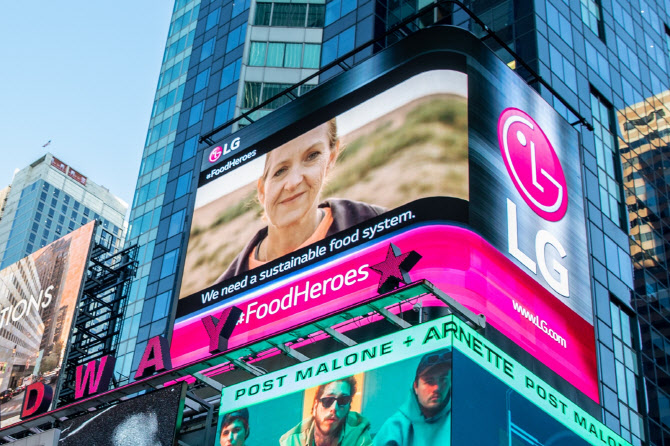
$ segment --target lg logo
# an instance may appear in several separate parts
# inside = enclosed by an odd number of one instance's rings
[[[223,151],[222,147],[218,146],[214,148],[213,148],[209,155],[209,159],[208,157],[210,163],[214,163],[219,160],[223,153]]]
[[[500,115],[498,123],[498,138],[502,156],[509,175],[516,189],[526,203],[537,215],[550,222],[557,222],[563,218],[567,210],[567,201],[568,190],[563,169],[551,143],[538,124],[524,111],[514,108],[508,108]],[[569,298],[568,270],[555,259],[551,263],[551,272],[547,260],[547,250],[550,245],[555,251],[554,257],[565,258],[567,254],[564,248],[557,238],[547,230],[542,229],[535,233],[535,257],[536,261],[519,249],[518,237],[517,208],[511,200],[507,198],[508,228],[508,248],[510,253],[535,275],[538,268],[544,280],[559,294]],[[533,234],[526,229],[523,234]]]
[[[509,174],[519,192],[528,205],[541,217],[552,222],[558,221],[565,215],[567,208],[567,187],[565,177],[559,160],[550,142],[542,130],[529,115],[522,111],[514,108],[508,108],[501,114],[498,124],[498,138],[504,161]]]
[[[220,159],[222,155],[227,154],[238,149],[240,146],[241,141],[239,137],[237,137],[230,142],[230,148],[227,142],[222,146],[218,146],[213,148],[210,152],[208,157],[209,163],[215,163]]]

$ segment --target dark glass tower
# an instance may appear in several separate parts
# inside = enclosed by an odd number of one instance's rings
[[[208,144],[198,142],[203,135],[219,139],[251,121],[245,119],[212,132],[230,120],[267,101],[249,116],[252,121],[291,101],[290,97],[271,98],[292,85],[305,81],[294,93],[296,97],[420,28],[436,23],[458,25],[473,32],[535,89],[580,132],[580,152],[589,244],[590,279],[593,293],[603,422],[633,444],[670,445],[670,326],[668,322],[668,272],[665,254],[667,231],[666,151],[670,116],[667,107],[670,8],[663,1],[643,0],[633,2],[588,0],[497,0],[463,3],[377,0],[265,1],[240,0],[186,1],[176,1],[131,218],[128,241],[140,245],[140,266],[126,314],[117,369],[122,380],[133,374],[149,337],[168,333],[179,288],[199,167],[195,159]]]

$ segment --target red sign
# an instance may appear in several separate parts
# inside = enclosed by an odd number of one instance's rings
[[[84,186],[86,186],[87,181],[87,177],[81,174],[72,168],[70,166],[68,173],[69,176]]]
[[[53,157],[50,165],[61,171],[64,173],[67,173],[67,168],[68,168],[67,164],[66,164],[55,157]]]

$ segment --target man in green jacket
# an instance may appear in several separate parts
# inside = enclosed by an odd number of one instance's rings
[[[374,446],[446,446],[450,445],[451,423],[451,388],[452,362],[450,349],[441,349],[423,356],[417,368],[414,382],[408,400],[388,419],[384,423],[374,439]]]
[[[280,446],[371,446],[372,442],[369,431],[370,427],[370,422],[358,413],[350,411],[352,398],[356,392],[356,381],[352,376],[343,379],[330,382],[319,386],[315,394],[312,411],[312,415],[284,434],[279,441]]]

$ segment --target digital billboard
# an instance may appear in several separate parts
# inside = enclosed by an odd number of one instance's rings
[[[455,316],[450,315],[246,381],[222,389],[216,445],[278,444],[282,446],[312,444],[367,445],[445,444],[507,444],[516,446],[565,445],[601,445],[628,446],[627,442],[475,331]]]
[[[87,266],[96,222],[91,222],[0,271],[0,415],[2,427],[18,422],[26,386],[38,382],[46,384],[55,391],[58,381]]]
[[[72,446],[83,444],[101,446],[127,446],[132,445],[173,446],[176,433],[180,427],[186,389],[187,384],[183,383],[154,391],[97,411],[62,422],[59,445]]]
[[[453,70],[436,70],[420,74],[402,82],[282,144],[262,145],[239,157],[244,164],[207,168],[207,175],[198,188],[180,294],[185,297],[232,278],[239,278],[231,292],[278,276],[285,271],[317,259],[321,260],[355,243],[372,240],[413,218],[410,212],[393,212],[401,206],[425,197],[446,197],[468,199],[467,75]],[[314,245],[326,238],[375,218],[383,214],[397,216],[396,220],[366,227],[348,238],[331,238],[325,252]],[[301,256],[290,254],[309,246],[315,247]],[[271,269],[268,263],[281,258],[286,260]],[[238,151],[247,148],[240,139]]]
[[[446,27],[427,29],[408,38],[251,125],[204,150],[170,351],[175,366],[207,357],[209,341],[202,317],[218,317],[226,307],[238,306],[243,312],[229,342],[232,348],[332,313],[379,294],[385,267],[410,252],[416,253],[409,280],[426,279],[474,312],[484,314],[489,323],[595,401],[599,400],[592,309],[576,131],[505,65],[466,31]],[[423,305],[443,305],[429,296]]]

